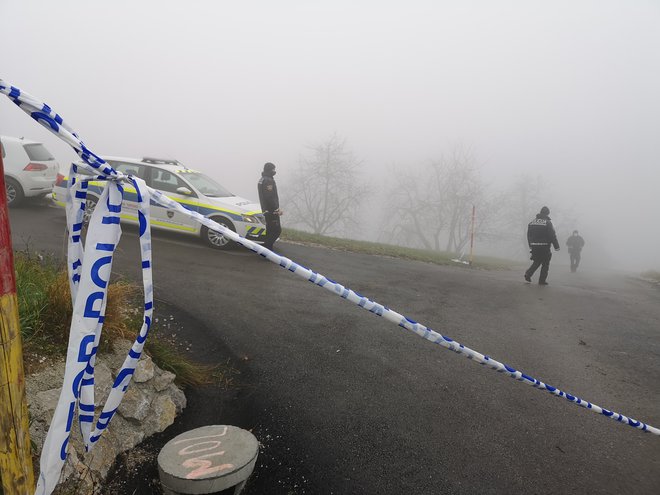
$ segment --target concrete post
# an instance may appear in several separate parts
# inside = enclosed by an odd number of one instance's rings
[[[239,494],[255,466],[259,445],[257,439],[249,432],[234,426],[220,425],[214,425],[197,428],[181,434],[168,442],[161,450],[158,457],[159,478],[165,495],[196,494],[213,494],[233,487],[235,495]]]

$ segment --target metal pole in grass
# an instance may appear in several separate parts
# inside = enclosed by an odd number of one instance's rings
[[[0,152],[0,475],[4,492],[8,495],[31,495],[35,489],[29,435],[29,427],[22,353],[22,343],[20,331],[14,267],[2,156]]]
[[[476,206],[474,205],[472,206],[471,227],[470,252],[469,259],[469,265],[472,265],[473,261],[474,236],[475,234],[475,220]]]

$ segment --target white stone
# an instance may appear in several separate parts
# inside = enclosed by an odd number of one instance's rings
[[[163,372],[158,374],[154,379],[153,385],[154,389],[158,392],[164,391],[167,387],[175,381],[176,375],[168,371],[161,371]]]
[[[151,403],[151,398],[146,395],[142,390],[135,386],[129,386],[118,409],[118,413],[125,418],[130,419],[134,419],[140,421],[146,418],[149,414],[149,410]]]
[[[150,356],[143,355],[143,357],[139,360],[137,365],[133,376],[133,380],[137,383],[142,383],[146,382],[150,380],[154,377],[155,371],[155,366]]]
[[[169,395],[159,395],[153,402],[153,410],[150,423],[152,424],[156,432],[162,432],[173,423],[176,416],[176,406],[172,399]]]
[[[166,392],[170,396],[176,407],[177,414],[180,414],[187,405],[187,400],[185,395],[183,391],[174,384],[172,383],[168,388]]]

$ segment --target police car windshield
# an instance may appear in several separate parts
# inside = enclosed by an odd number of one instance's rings
[[[198,190],[203,194],[209,197],[232,197],[234,195],[212,179],[202,173],[186,170],[179,171],[180,175],[184,178]]]

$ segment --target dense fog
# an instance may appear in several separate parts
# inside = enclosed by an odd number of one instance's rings
[[[311,230],[299,208],[301,179],[328,156],[342,179],[332,184],[335,192],[354,194],[347,222],[338,222],[323,233],[464,253],[466,225],[452,232],[452,214],[464,225],[476,205],[476,253],[523,259],[525,222],[547,204],[562,245],[575,228],[585,237],[584,269],[607,267],[635,270],[660,269],[660,229],[656,228],[660,204],[660,4],[652,1],[430,1],[220,2],[118,1],[110,2],[1,0],[0,77],[48,103],[73,127],[92,150],[101,155],[170,157],[209,174],[238,195],[256,200],[256,182],[265,161],[275,162],[281,199],[288,208],[282,224]],[[44,141],[65,170],[76,154],[3,97],[0,101],[0,134]],[[417,220],[423,224],[416,234],[410,227]]]

